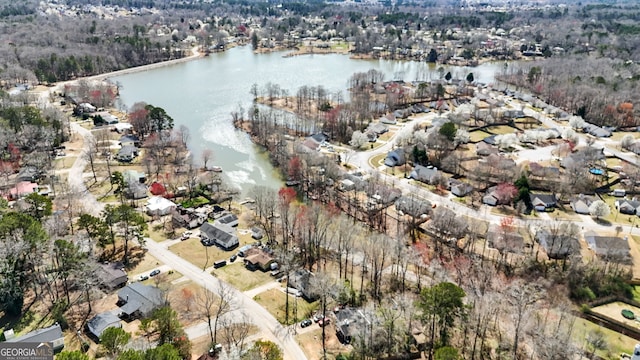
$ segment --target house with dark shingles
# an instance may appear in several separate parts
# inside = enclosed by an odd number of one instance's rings
[[[579,214],[583,214],[590,215],[589,206],[597,199],[592,196],[587,196],[583,194],[579,194],[579,195],[575,197],[570,200],[570,205],[574,212]]]
[[[542,212],[548,209],[556,207],[557,203],[556,197],[552,194],[548,194],[530,193],[529,196],[533,207],[536,211],[540,211]]]
[[[402,149],[396,149],[394,150],[389,152],[384,162],[385,165],[391,167],[403,165],[405,164],[405,151]]]
[[[591,250],[599,257],[609,260],[624,262],[630,261],[630,249],[627,238],[622,238],[610,236],[601,236],[594,232],[590,231],[584,233],[584,238]]]
[[[139,147],[140,145],[140,140],[136,135],[132,135],[128,134],[130,135],[123,135],[119,140],[119,144],[123,147],[128,146]]]
[[[547,229],[539,229],[535,235],[535,239],[545,251],[550,259],[564,259],[573,253],[579,251],[580,247],[579,241],[574,237],[552,232]]]
[[[118,310],[112,310],[114,311],[109,311],[98,314],[88,321],[86,325],[86,329],[89,335],[95,340],[99,342],[100,338],[105,330],[110,327],[121,328],[122,326],[120,318],[114,313]]]
[[[640,213],[640,201],[635,200],[621,199],[615,201],[615,208],[621,213],[631,215],[636,215]]]
[[[129,162],[133,161],[134,158],[138,156],[139,152],[138,148],[134,146],[126,145],[127,146],[122,146],[122,148],[118,150],[118,152],[116,156],[116,159],[121,162]]]
[[[186,209],[179,207],[171,213],[172,219],[172,223],[175,228],[180,228],[193,229],[197,227],[202,225],[207,220],[207,215],[203,213],[195,211],[192,209]]]
[[[106,289],[113,290],[121,287],[127,284],[128,280],[127,274],[124,270],[123,264],[118,262],[112,263],[102,263],[98,265],[97,270],[97,274],[99,279],[101,279],[101,286]]]
[[[486,235],[487,243],[489,247],[496,249],[502,253],[506,252],[515,253],[521,253],[524,249],[524,237],[516,231],[504,231],[500,226],[492,225]]]
[[[336,317],[336,334],[340,342],[344,344],[349,344],[363,334],[364,334],[370,321],[366,317],[364,313],[359,309],[349,308],[340,309],[335,315]]]
[[[402,196],[396,200],[395,205],[397,211],[401,211],[405,214],[415,217],[419,217],[423,215],[429,215],[432,210],[432,205],[429,201],[413,197]]]
[[[427,167],[420,165],[416,165],[410,174],[410,178],[414,179],[421,182],[429,184],[434,184],[440,175],[437,168],[431,166]]]
[[[49,327],[35,330],[16,338],[9,339],[5,342],[12,343],[39,343],[48,342],[52,343],[52,345],[54,352],[60,351],[64,346],[64,336],[60,325],[57,323]]]
[[[238,218],[235,214],[231,213],[227,213],[222,216],[215,221],[226,226],[233,227],[237,227],[238,225]]]
[[[136,318],[140,317],[145,318],[150,316],[153,311],[161,307],[167,303],[160,289],[156,287],[151,286],[138,282],[134,282],[118,291],[118,302],[120,314],[119,315],[126,318]]]
[[[461,181],[459,180],[451,179],[450,178],[448,186],[449,185],[450,192],[454,195],[458,197],[463,197],[465,196],[474,190],[473,186],[467,183]]]
[[[310,302],[315,301],[318,297],[317,292],[312,289],[311,282],[311,278],[313,275],[311,272],[305,269],[300,269],[292,273],[289,277],[288,287],[298,290],[304,299]]]
[[[201,240],[203,245],[208,246],[216,245],[226,251],[232,250],[238,247],[239,243],[238,237],[235,234],[235,229],[231,227],[222,224],[205,222],[200,228]]]
[[[613,134],[609,130],[589,123],[585,123],[587,124],[583,127],[583,132],[587,133],[595,137],[601,138],[605,137],[609,137]]]

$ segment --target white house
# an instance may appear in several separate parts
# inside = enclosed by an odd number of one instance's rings
[[[165,198],[158,196],[153,196],[147,200],[147,202],[145,206],[146,212],[148,215],[152,216],[156,215],[161,216],[170,214],[176,207],[176,204],[169,200]]]

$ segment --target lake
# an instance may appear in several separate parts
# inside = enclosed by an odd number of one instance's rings
[[[376,69],[383,72],[386,80],[423,80],[441,78],[440,65],[415,62],[384,60],[354,60],[345,55],[336,54],[283,57],[284,53],[254,54],[249,46],[235,48],[195,60],[130,74],[109,78],[120,86],[120,101],[125,109],[140,101],[164,108],[174,120],[174,129],[184,125],[191,131],[189,146],[197,162],[201,162],[201,152],[205,149],[211,149],[215,155],[208,164],[222,167],[224,175],[244,193],[256,184],[277,188],[282,185],[282,181],[269,163],[266,155],[252,143],[248,135],[233,128],[230,114],[241,106],[246,110],[251,106],[252,98],[250,90],[254,83],[262,87],[270,81],[293,94],[303,85],[314,86],[321,85],[332,93],[342,91],[346,95],[347,82],[353,73]],[[477,82],[493,83],[495,74],[504,68],[504,62],[496,63],[486,63],[474,68],[442,67],[458,78],[464,78],[472,71]]]

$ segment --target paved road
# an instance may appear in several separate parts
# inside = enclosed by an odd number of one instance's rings
[[[285,359],[294,360],[305,360],[307,358],[299,345],[291,334],[264,308],[247,295],[225,283],[219,279],[197,267],[169,250],[161,244],[157,243],[148,238],[145,245],[149,253],[161,262],[168,264],[174,269],[197,284],[215,293],[224,283],[230,288],[233,295],[232,307],[236,309],[242,309],[252,323],[258,326],[267,339],[272,341],[279,345],[283,350]],[[201,333],[208,334],[208,328],[206,327],[202,330],[203,325],[199,325]]]

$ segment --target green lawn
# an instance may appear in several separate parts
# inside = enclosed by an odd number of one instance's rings
[[[619,359],[620,353],[626,353],[631,354],[637,341],[631,338],[617,332],[608,329],[581,318],[576,318],[575,320],[574,329],[572,333],[572,337],[575,343],[584,345],[586,337],[590,332],[599,330],[603,333],[607,348],[607,349],[597,351],[595,354],[605,359]]]
[[[514,133],[515,129],[512,127],[504,125],[499,125],[501,126],[492,126],[485,129],[486,131],[497,135],[501,134],[505,134]]]
[[[289,297],[289,324],[293,324],[311,316],[319,308],[319,302],[309,303],[302,299],[287,294],[277,289],[271,289],[255,296],[253,299],[269,311],[280,323],[285,324],[285,296]]]
[[[474,131],[470,133],[470,142],[477,142],[481,141],[485,138],[491,135],[483,131]]]
[[[256,271],[250,271],[245,268],[240,258],[234,263],[229,263],[225,266],[214,270],[213,274],[220,279],[225,281],[242,291],[246,291],[267,283],[275,279],[269,274],[258,270]]]
[[[220,260],[227,259],[236,252],[231,251],[231,252],[224,251],[215,246],[206,247],[201,244],[198,238],[192,238],[180,242],[169,247],[170,250],[200,268],[212,266],[215,261]]]
[[[386,154],[380,154],[375,156],[374,156],[369,159],[369,164],[373,167],[377,167],[381,165],[383,165],[384,161],[386,158]]]

